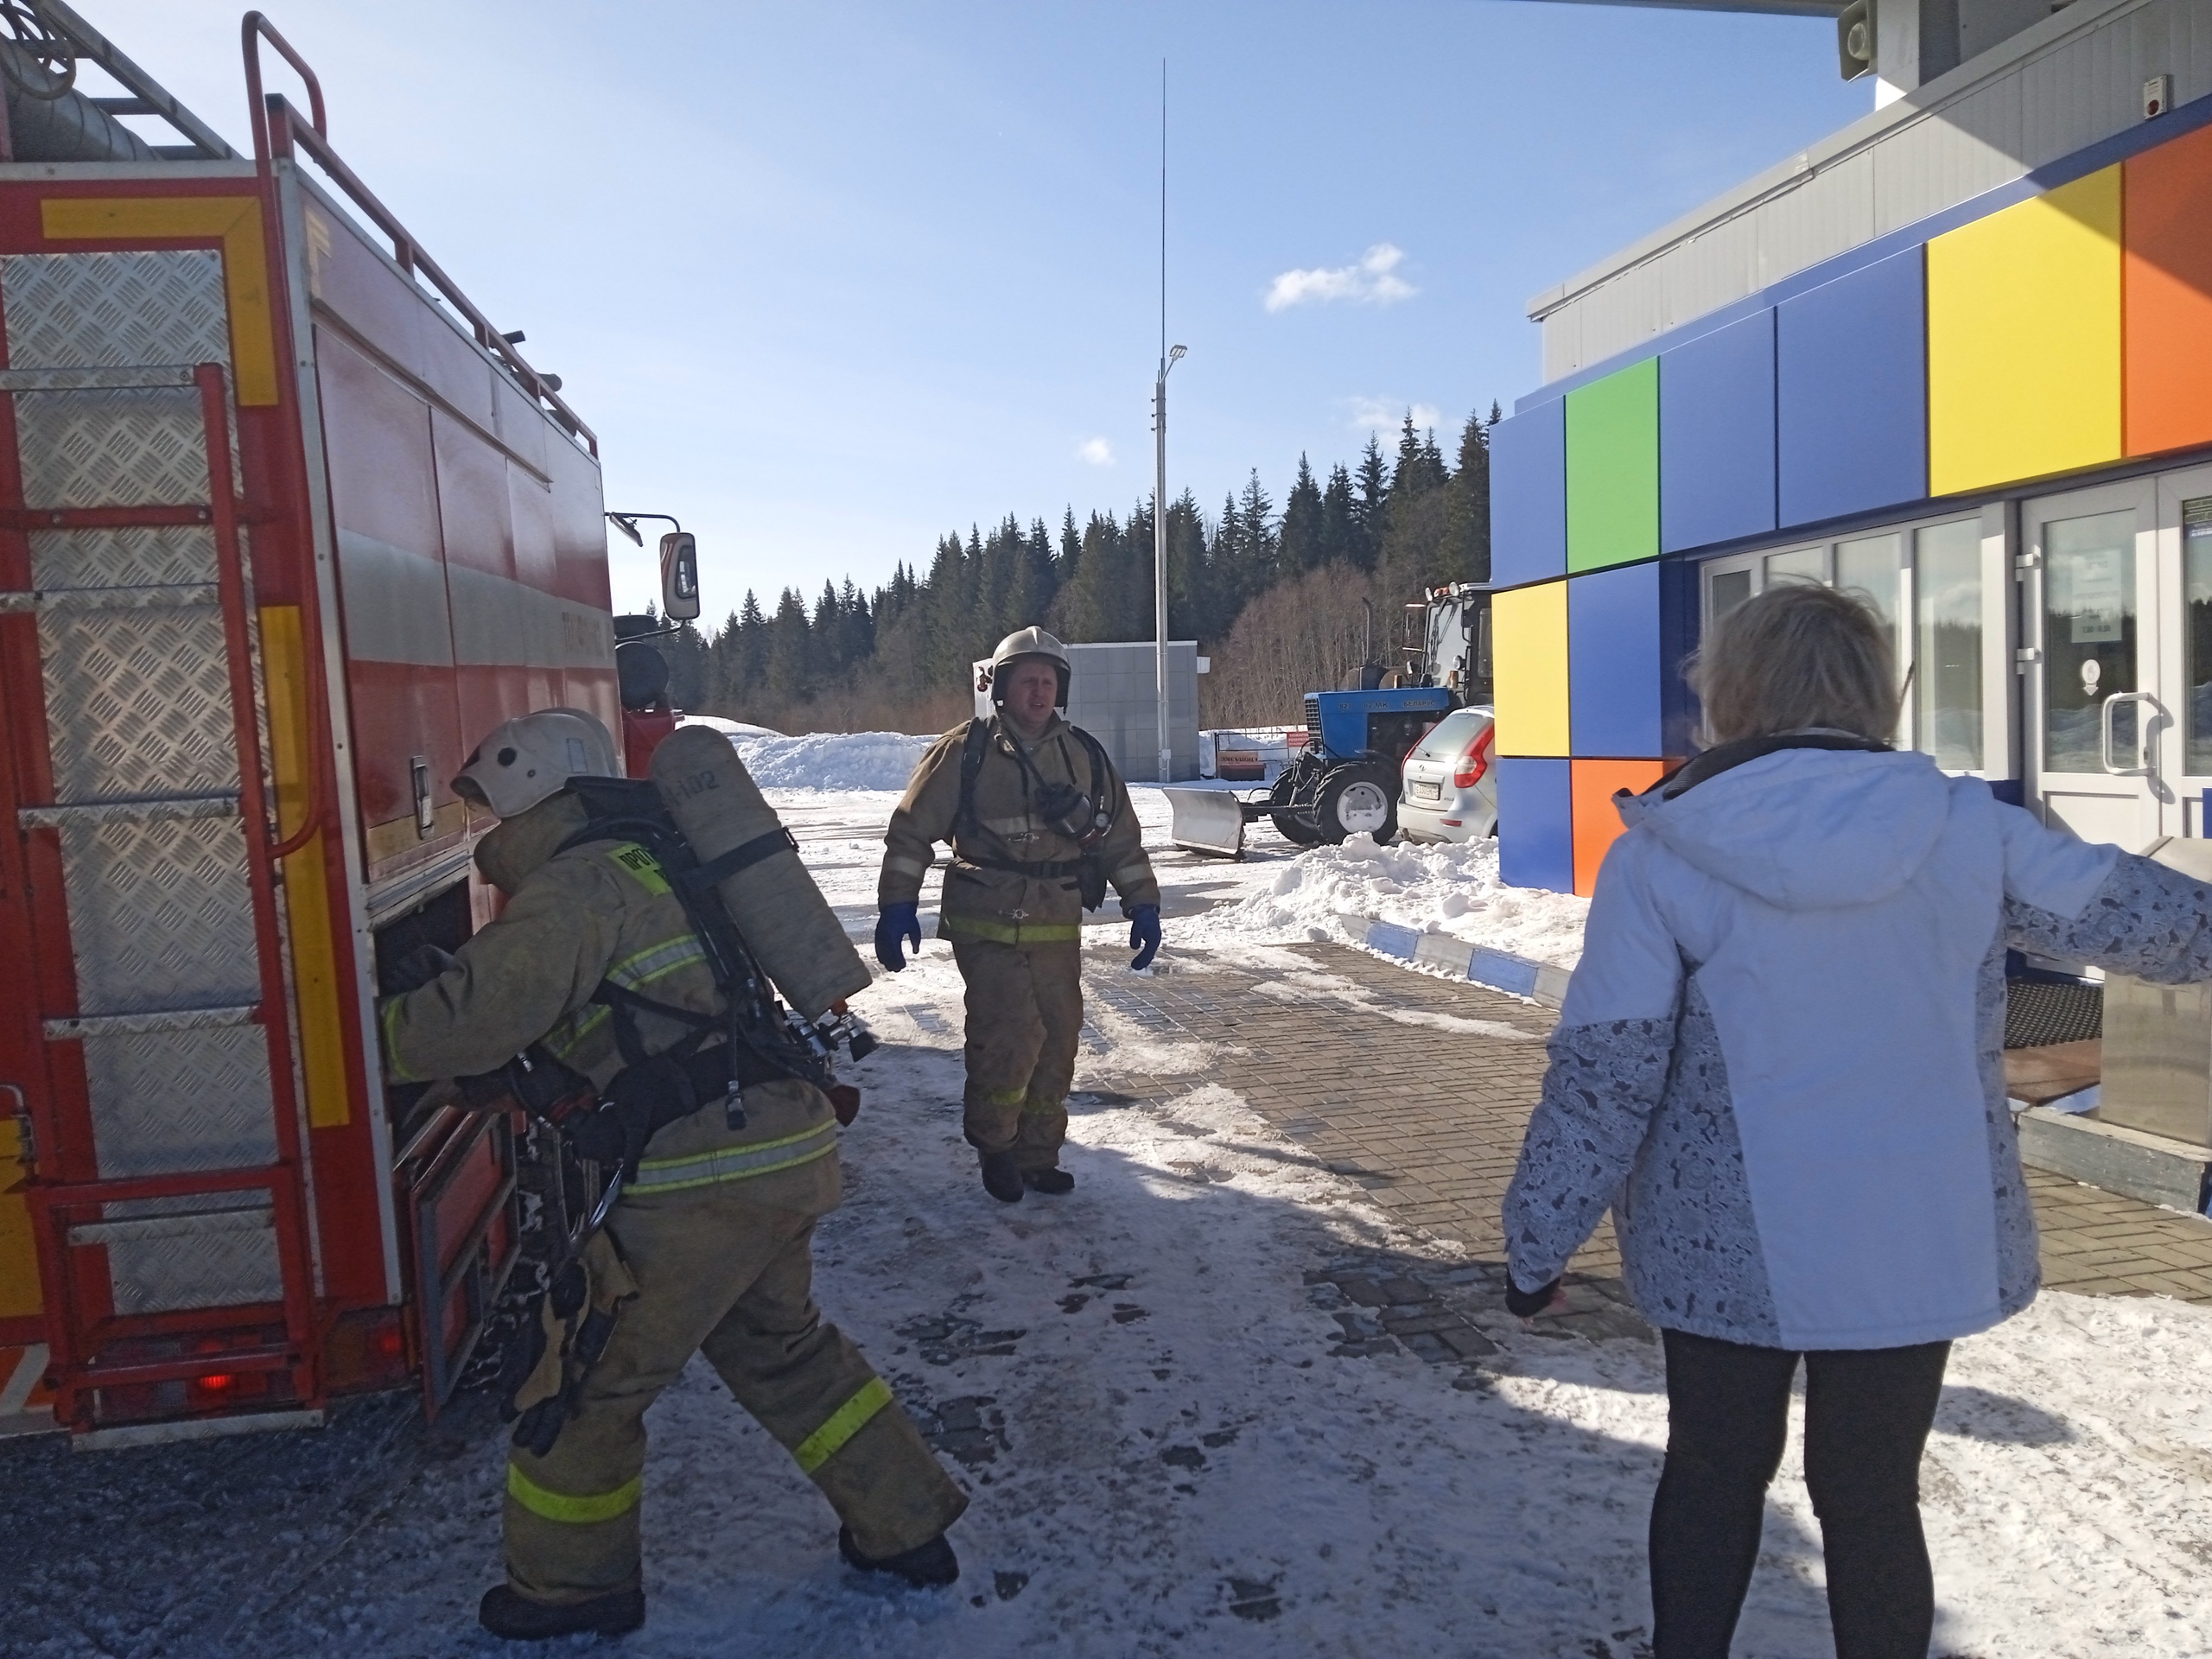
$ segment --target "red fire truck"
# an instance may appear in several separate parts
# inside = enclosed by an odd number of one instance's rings
[[[339,157],[313,69],[257,12],[242,27],[253,155],[241,157],[60,0],[25,0],[0,20],[7,119],[0,148],[0,1432],[56,1426],[97,1445],[318,1420],[334,1395],[418,1382],[435,1411],[469,1356],[518,1249],[515,1143],[508,1119],[387,1095],[372,1033],[378,956],[427,940],[451,947],[491,913],[470,855],[485,827],[448,786],[471,742],[502,717],[565,704],[620,721],[600,467],[594,435]],[[264,47],[296,71],[308,108],[263,89]],[[159,116],[182,142],[155,146],[121,118]],[[94,68],[121,93],[90,95],[77,77]]]

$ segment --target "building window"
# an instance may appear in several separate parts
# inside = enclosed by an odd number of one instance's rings
[[[1931,755],[1947,771],[1978,771],[1983,766],[1982,555],[1978,519],[1965,519],[1914,531],[1915,640],[1913,652],[1914,747]]]
[[[1979,516],[1883,531],[1830,543],[1708,561],[1703,574],[1704,618],[1707,627],[1756,593],[1783,582],[1814,582],[1853,593],[1867,602],[1889,629],[1904,691],[1901,734],[1948,772],[1977,772],[1985,768],[1983,563],[1980,519]],[[2209,500],[2204,534],[2206,679],[2212,683],[2212,500]],[[2212,756],[2212,686],[2207,686],[2205,725],[2207,753]]]

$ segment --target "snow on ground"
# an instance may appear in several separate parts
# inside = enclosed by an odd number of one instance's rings
[[[1496,842],[1376,847],[1370,836],[1302,851],[1281,839],[1264,820],[1247,829],[1248,856],[1241,862],[1185,854],[1173,848],[1167,801],[1156,786],[1136,785],[1130,792],[1167,895],[1166,949],[1235,950],[1251,945],[1317,940],[1357,943],[1344,917],[1389,921],[1568,968],[1579,958],[1586,899],[1506,886],[1499,880]],[[930,737],[861,734],[737,740],[747,767],[804,844],[826,894],[856,935],[871,929],[882,829]],[[938,877],[933,874],[924,892],[925,931],[933,931]]]
[[[838,1564],[830,1511],[696,1358],[652,1413],[643,1516],[650,1622],[622,1650],[640,1659],[768,1653],[837,1659],[1187,1654],[1630,1659],[1649,1625],[1643,1535],[1666,1425],[1658,1351],[1635,1338],[1593,1342],[1501,1318],[1483,1274],[1452,1247],[1400,1234],[1360,1189],[1276,1133],[1242,1093],[1235,1043],[1163,1039],[1092,997],[1067,1157],[1076,1192],[1005,1207],[982,1195],[959,1126],[961,988],[946,947],[932,940],[909,969],[855,999],[885,1046],[848,1073],[866,1100],[843,1144],[849,1198],[818,1230],[817,1293],[920,1419],[951,1434],[973,1507],[952,1533],[965,1572],[947,1593],[882,1588]],[[1999,1329],[1959,1344],[1923,1479],[1941,1610],[1935,1654],[1985,1659],[2212,1654],[2202,1585],[2212,1551],[2212,1308],[2051,1294]],[[1486,849],[1313,852],[1296,856],[1263,829],[1244,866],[1166,855],[1170,974],[1259,970],[1255,994],[1312,1004],[1320,1041],[1328,1019],[1408,1014],[1290,950],[1345,908],[1571,959],[1569,900],[1536,904],[1498,889]],[[481,1656],[504,1650],[473,1629],[474,1598],[496,1578],[502,1460],[493,1440],[423,1468],[306,1576],[248,1599],[228,1642],[163,1651]],[[881,830],[919,738],[761,748],[760,772],[821,885],[856,935],[868,931]],[[1379,1248],[1421,1257],[1423,1282],[1471,1311],[1503,1348],[1472,1368],[1332,1351],[1342,1332],[1308,1272]],[[1736,1651],[1741,1659],[1827,1659],[1820,1548],[1792,1437]],[[1185,1077],[1191,1091],[1152,1103],[1113,1092],[1124,1076]],[[1121,971],[1119,933],[1093,933],[1088,973]],[[1164,804],[1138,790],[1149,842],[1166,846]],[[91,1637],[41,1653],[124,1651]],[[1426,1019],[1470,1037],[1490,1021]]]
[[[791,737],[771,734],[733,740],[748,771],[762,788],[802,789],[817,791],[886,791],[902,792],[918,760],[934,738],[890,733],[821,734]]]
[[[867,1584],[837,1564],[827,1506],[697,1359],[652,1412],[644,1516],[650,1623],[623,1648],[641,1659],[744,1653],[836,1656],[1448,1655],[1465,1659],[1634,1654],[1649,1625],[1643,1540],[1665,1427],[1658,1352],[1633,1338],[1595,1343],[1490,1319],[1504,1350],[1478,1369],[1331,1353],[1341,1332],[1306,1272],[1381,1246],[1426,1255],[1425,1281],[1453,1297],[1479,1276],[1449,1249],[1397,1235],[1360,1190],[1277,1135],[1238,1091],[1234,1046],[1141,1052],[1141,1033],[1096,1016],[1081,1060],[1070,1153],[1076,1193],[1002,1207],[982,1195],[959,1129],[959,981],[941,948],[857,998],[887,1046],[853,1071],[866,1103],[844,1145],[849,1198],[819,1229],[817,1294],[921,1419],[972,1426],[951,1468],[974,1500],[953,1535],[965,1572],[955,1591],[925,1594]],[[1935,1653],[1981,1658],[2212,1653],[2202,1617],[2202,1562],[2212,1551],[2212,1428],[2202,1375],[2212,1309],[2052,1295],[1999,1330],[1961,1344],[1923,1478],[1942,1613]],[[474,1594],[496,1574],[499,1461],[489,1448],[427,1473],[332,1582],[258,1621],[264,1652],[489,1653],[467,1624]],[[1818,1535],[1794,1451],[1773,1491],[1761,1562],[1735,1652],[1759,1659],[1826,1659]],[[1113,1095],[1119,1075],[1170,1065],[1207,1079],[1160,1105]],[[1290,978],[1308,960],[1266,947]]]

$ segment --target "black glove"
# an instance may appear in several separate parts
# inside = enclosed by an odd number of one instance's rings
[[[404,953],[379,974],[379,992],[387,997],[405,995],[433,982],[455,963],[455,957],[436,944],[423,943]]]
[[[1539,1289],[1529,1292],[1521,1291],[1513,1282],[1509,1274],[1505,1298],[1506,1306],[1510,1313],[1523,1319],[1533,1317],[1548,1306],[1554,1295],[1560,1289],[1560,1281],[1556,1275]]]

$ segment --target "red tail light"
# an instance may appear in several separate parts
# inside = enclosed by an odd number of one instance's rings
[[[1467,747],[1453,775],[1454,787],[1463,790],[1475,785],[1487,772],[1495,731],[1494,724],[1484,728]]]

